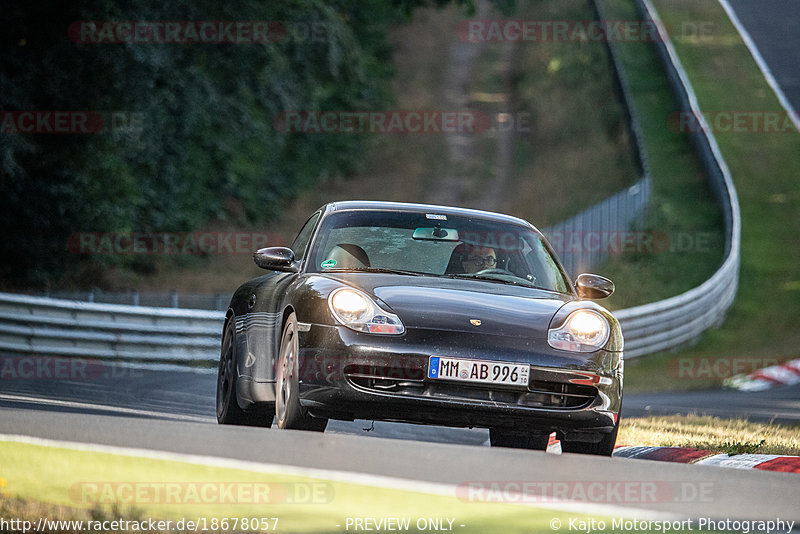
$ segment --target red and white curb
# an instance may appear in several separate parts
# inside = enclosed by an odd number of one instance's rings
[[[800,456],[789,456],[758,454],[742,454],[736,455],[720,454],[711,451],[677,447],[618,446],[612,456],[619,457],[704,465],[743,469],[755,469],[768,471],[800,473]]]
[[[756,371],[747,375],[737,375],[725,380],[724,385],[726,387],[743,391],[760,391],[781,386],[794,385],[800,383],[800,359],[795,359],[784,363],[764,368]]]

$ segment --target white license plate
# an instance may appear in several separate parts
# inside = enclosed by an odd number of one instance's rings
[[[477,383],[510,385],[527,387],[529,383],[529,365],[504,362],[495,362],[478,360],[460,359],[433,356],[429,358],[428,379],[448,380]]]

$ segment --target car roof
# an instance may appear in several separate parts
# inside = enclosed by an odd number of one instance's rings
[[[521,225],[531,228],[535,228],[532,224],[523,219],[516,217],[499,213],[473,209],[427,204],[380,201],[355,201],[340,201],[328,203],[321,208],[324,214],[341,211],[360,210],[391,210],[401,212],[434,213],[435,214],[473,217]]]

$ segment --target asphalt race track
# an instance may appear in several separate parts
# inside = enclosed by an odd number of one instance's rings
[[[666,415],[678,414],[685,415],[690,413],[729,418],[741,418],[753,421],[768,422],[772,421],[785,424],[800,424],[800,384],[758,392],[743,392],[735,390],[721,390],[636,394],[625,394],[623,406],[623,416]]]
[[[200,372],[183,370],[179,368],[161,371],[110,366],[104,376],[82,380],[3,380],[0,384],[0,406],[35,407],[64,412],[115,415],[200,422],[215,422],[215,397],[216,377],[215,370]],[[687,414],[692,413],[732,418],[745,418],[756,421],[772,421],[789,424],[800,424],[800,385],[757,392],[744,392],[733,390],[719,390],[641,394],[625,393],[622,416]],[[364,431],[372,425],[370,421],[343,422],[331,421],[327,432],[413,440],[477,445],[488,444],[488,431],[428,427],[415,425],[376,422],[372,430]]]
[[[272,464],[357,473],[451,485],[470,480],[555,480],[576,481],[597,480],[662,481],[678,484],[711,484],[711,499],[689,499],[650,503],[626,503],[627,507],[691,517],[701,517],[800,520],[800,482],[799,475],[569,454],[557,456],[535,451],[488,448],[488,431],[481,429],[456,429],[364,421],[346,422],[332,421],[324,434],[217,425],[214,413],[215,371],[198,372],[181,369],[153,370],[114,367],[108,375],[84,380],[0,380],[0,434],[15,435],[228,458]],[[750,393],[735,391],[698,391],[677,393],[625,394],[622,417],[694,413],[800,425],[800,385]],[[729,0],[791,103],[800,110],[800,0]],[[462,466],[471,466],[467,476]]]
[[[728,0],[731,6],[755,43],[776,80],[795,110],[800,110],[800,16],[800,4],[795,0]]]
[[[376,422],[372,431],[370,421],[332,422],[324,434],[216,425],[214,414],[215,373],[177,370],[116,369],[113,376],[76,380],[3,380],[0,384],[0,434],[15,435],[217,457],[315,469],[352,472],[451,485],[465,482],[464,465],[472,465],[468,480],[502,480],[573,481],[600,480],[659,481],[670,484],[705,484],[712,489],[712,498],[700,501],[692,499],[651,503],[626,503],[626,507],[682,516],[751,519],[800,519],[800,485],[796,474],[776,473],[568,454],[557,456],[538,451],[487,448],[487,430],[454,429]],[[736,392],[708,392],[674,395],[627,395],[625,400],[626,412],[632,414],[646,406],[657,406],[665,413],[680,412],[691,406],[702,413],[701,405],[719,415],[734,416],[747,414],[756,398],[762,405],[758,416],[767,418],[766,403],[783,398],[787,403],[785,421],[798,421],[798,386],[755,394]]]

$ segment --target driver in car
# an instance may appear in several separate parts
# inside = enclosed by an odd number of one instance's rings
[[[457,274],[474,274],[487,269],[493,269],[497,267],[497,253],[492,247],[482,247],[478,245],[470,245],[462,243],[454,249],[448,266],[445,272]]]
[[[492,248],[461,245],[465,249],[463,258],[461,265],[465,274],[474,274],[486,269],[492,269],[497,267],[497,258],[496,251]]]

